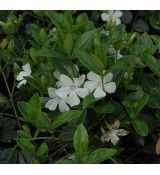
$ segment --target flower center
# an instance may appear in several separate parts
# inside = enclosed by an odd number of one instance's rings
[[[102,88],[102,80],[101,80],[97,82],[97,86]]]
[[[71,91],[73,91],[77,88],[76,85],[71,85],[70,88]]]

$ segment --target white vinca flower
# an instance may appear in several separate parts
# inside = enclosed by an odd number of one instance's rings
[[[106,21],[114,23],[117,25],[121,24],[120,16],[121,18],[123,14],[122,12],[118,10],[114,11],[115,10],[110,10],[106,13],[102,13],[101,15],[101,19],[104,21]]]
[[[120,52],[120,50],[117,50],[116,55],[116,60],[120,60],[123,56],[124,57]]]
[[[107,128],[109,129],[107,131],[105,130],[101,127],[101,129],[103,136],[102,134],[101,139],[103,143],[111,141],[112,144],[115,145],[117,144],[120,139],[118,136],[126,136],[129,132],[124,129],[119,129],[120,125],[120,124],[119,120],[117,120],[111,125],[108,124]]]
[[[56,110],[57,106],[58,106],[60,111],[62,112],[69,111],[70,109],[68,105],[67,104],[67,99],[63,99],[56,94],[56,89],[54,88],[50,88],[52,87],[48,88],[48,92],[50,99],[45,105],[46,109],[47,107],[48,109],[53,111]]]
[[[26,64],[22,66],[23,71],[20,72],[16,78],[17,81],[21,81],[19,82],[17,87],[20,88],[21,85],[25,85],[27,82],[28,81],[23,78],[26,77],[31,77],[31,68],[29,63]]]
[[[88,90],[85,88],[81,87],[83,84],[85,80],[85,75],[82,75],[78,78],[73,78],[73,80],[69,77],[63,74],[61,74],[60,77],[60,82],[61,88],[60,88],[56,90],[56,94],[63,99],[67,98],[68,99],[68,103],[71,107],[74,106],[78,105],[80,102],[79,96],[81,98],[85,98],[88,94]]]
[[[106,92],[110,94],[115,92],[116,88],[116,83],[112,81],[113,75],[112,73],[107,73],[103,78],[100,76],[96,74],[91,71],[87,75],[87,79],[90,81],[86,81],[84,84],[84,87],[88,89],[91,94],[94,90],[94,93],[93,94],[95,98],[101,98],[106,96]]]

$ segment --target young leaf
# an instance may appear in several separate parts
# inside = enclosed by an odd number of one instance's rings
[[[54,129],[64,124],[65,123],[77,118],[79,118],[81,115],[81,111],[77,110],[70,110],[72,111],[68,111],[61,114],[56,117],[51,125],[51,128]]]
[[[83,51],[77,50],[76,49],[75,53],[77,57],[83,66],[84,66],[89,70],[94,72],[100,75],[101,75],[103,70],[104,70],[104,65],[102,61],[100,60],[101,59],[95,56],[92,57],[87,53]]]
[[[74,147],[76,151],[77,154],[85,154],[88,150],[88,143],[89,145],[88,135],[87,131],[83,124],[79,124],[79,126],[78,126],[74,135]]]
[[[148,135],[148,128],[147,124],[143,121],[138,119],[136,119],[132,121],[133,127],[134,127],[136,131],[139,135],[144,137]]]
[[[86,163],[93,164],[97,164],[103,162],[103,161],[108,159],[114,156],[117,152],[117,151],[116,149],[108,148],[101,148],[97,149],[95,151],[91,152],[91,154],[89,155],[87,160]]]
[[[38,149],[36,153],[36,155],[38,158],[39,159],[42,161],[46,158],[48,152],[48,148],[47,143],[42,143]]]
[[[89,44],[91,40],[92,40],[94,35],[96,31],[95,29],[88,31],[82,34],[79,39],[78,39],[75,47],[77,50],[81,49],[82,50],[86,48]]]
[[[36,148],[33,143],[29,140],[24,138],[21,138],[17,139],[17,144],[21,149],[30,154],[31,154],[35,153],[36,149]]]
[[[96,112],[101,114],[112,113],[116,110],[115,109],[114,105],[113,105],[110,103],[106,103],[102,105],[100,105],[95,107],[95,110]]]
[[[89,94],[91,95],[86,96],[83,101],[83,107],[84,109],[89,107],[89,105],[95,101],[95,99],[93,95],[94,94]]]
[[[144,54],[143,59],[143,60],[148,67],[159,77],[160,77],[160,61],[156,59],[156,58],[151,55],[147,54]]]

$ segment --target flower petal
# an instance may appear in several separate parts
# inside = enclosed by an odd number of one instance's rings
[[[107,93],[114,93],[116,90],[116,83],[114,82],[110,82],[106,84],[104,84],[104,88]]]
[[[16,78],[17,81],[20,81],[24,79],[24,76],[27,76],[27,73],[25,71],[21,71]]]
[[[84,74],[82,75],[78,78],[73,78],[74,84],[75,85],[78,87],[79,87],[84,83],[85,79],[85,75]]]
[[[49,87],[48,89],[48,93],[50,98],[55,98],[57,96],[56,93],[56,89],[55,88]]]
[[[109,142],[110,140],[111,139],[109,134],[105,134],[101,136],[101,139],[102,143]]]
[[[118,129],[117,131],[116,129],[116,134],[119,136],[126,136],[129,132],[124,129]]]
[[[26,84],[27,81],[25,80],[23,80],[19,82],[17,86],[19,89],[21,85]]]
[[[116,18],[116,22],[115,20],[116,24],[117,25],[121,24],[121,22],[120,18]]]
[[[55,91],[58,96],[63,99],[65,99],[69,93],[70,92],[70,88],[68,87],[64,87],[60,88],[55,90]]]
[[[117,53],[117,60],[121,59],[123,56],[124,55],[120,54],[120,50],[118,50]]]
[[[101,16],[102,21],[109,21],[110,20],[110,16],[106,13],[102,13]]]
[[[118,129],[120,126],[120,121],[119,120],[115,120],[113,124],[112,125],[113,130],[114,129]]]
[[[71,109],[69,107],[64,100],[60,100],[59,105],[59,110],[62,112],[69,111]]]
[[[106,96],[106,93],[102,90],[104,89],[98,88],[94,91],[94,97],[97,98],[101,98]]]
[[[92,71],[88,73],[87,76],[88,80],[95,82],[99,82],[101,79],[101,77],[93,72]]]
[[[114,131],[113,131],[110,136],[111,138],[111,143],[114,145],[116,145],[120,139],[116,134]]]
[[[114,14],[116,12],[113,10],[108,10],[108,13],[111,18]]]
[[[54,77],[58,80],[60,80],[60,75],[61,75],[59,71],[57,69],[54,73]]]
[[[32,74],[31,73],[31,68],[29,63],[28,63],[24,65],[23,64],[22,68],[27,74],[28,75]]]
[[[96,89],[97,85],[95,82],[91,81],[87,81],[84,83],[84,87],[88,89],[89,93],[93,92],[94,89]]]
[[[55,99],[50,99],[45,105],[45,107],[49,109],[50,110],[54,111],[56,108],[59,102],[59,98],[53,98]]]
[[[116,10],[113,15],[115,18],[119,18],[122,17],[123,13],[122,11],[118,10]]]
[[[113,77],[113,74],[110,72],[106,74],[103,79],[103,83],[105,84],[111,81]]]
[[[62,75],[61,73],[60,78],[61,87],[68,87],[74,84],[73,83],[73,82],[71,78],[63,74]]]
[[[69,104],[71,107],[74,106],[78,105],[80,102],[80,100],[76,93],[77,92],[71,92],[69,95],[68,100]]]
[[[77,88],[76,91],[77,95],[82,98],[85,98],[89,93],[87,88]]]

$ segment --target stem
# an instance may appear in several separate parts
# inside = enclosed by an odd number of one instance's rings
[[[3,115],[12,117],[16,118],[16,116],[11,114],[5,113],[0,112],[0,115]]]
[[[3,78],[5,82],[6,87],[9,95],[11,104],[13,108],[15,115],[16,116],[19,127],[20,129],[21,127],[18,117],[15,106],[13,102],[12,94],[11,94],[7,81],[3,70],[0,64],[0,68],[2,73]]]
[[[116,164],[118,164],[118,162],[114,159],[110,157],[109,159]]]
[[[34,138],[28,139],[33,141],[34,140],[58,140],[58,138],[48,137],[36,137]]]

